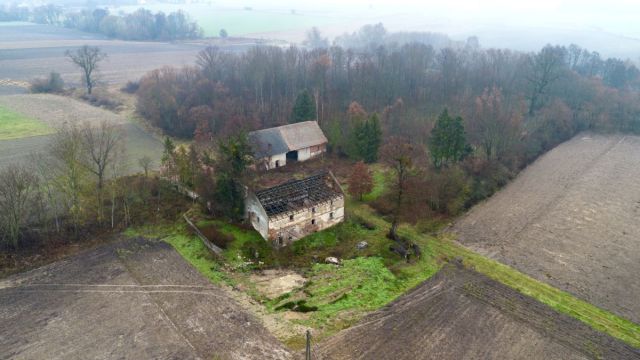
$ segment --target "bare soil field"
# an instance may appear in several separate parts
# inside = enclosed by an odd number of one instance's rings
[[[166,359],[288,359],[292,356],[254,317],[246,312],[221,289],[212,285],[187,263],[167,243],[142,239],[135,239],[103,246],[45,267],[0,280],[0,331],[0,346],[3,358],[38,359],[85,359],[89,358]]]
[[[43,122],[54,128],[61,126],[65,122],[74,121],[81,123],[87,122],[98,125],[101,121],[106,121],[112,124],[121,126],[125,134],[125,143],[127,151],[128,167],[131,172],[138,171],[137,159],[148,155],[154,162],[154,166],[159,166],[160,159],[163,148],[160,140],[119,114],[89,105],[81,101],[69,97],[45,94],[25,94],[21,95],[14,95],[0,96],[0,105],[14,111]],[[37,136],[18,139],[0,141],[0,168],[12,163],[28,161],[29,155],[34,152],[46,152],[51,136]]]
[[[451,265],[443,268],[439,273],[410,292],[382,309],[367,316],[359,323],[327,339],[313,349],[319,359],[588,359],[640,359],[640,351],[594,330],[577,320],[558,313],[546,306],[476,272]]]
[[[640,137],[617,135],[606,136],[583,133],[549,152],[527,168],[510,184],[487,201],[478,205],[454,224],[453,230],[465,246],[513,267],[537,279],[569,292],[584,300],[640,324],[640,207]]]
[[[22,114],[28,117],[37,119],[55,128],[61,126],[64,122],[93,123],[98,124],[103,121],[107,121],[111,124],[120,125],[127,123],[127,120],[110,111],[95,107],[70,97],[46,94],[28,94],[23,95],[18,95],[0,96],[0,105],[4,106],[14,111]]]
[[[212,40],[168,43],[158,42],[135,42],[115,40],[109,40],[99,35],[86,33],[58,27],[42,25],[9,25],[2,27],[0,34],[0,80],[23,83],[38,77],[47,76],[52,70],[60,73],[67,84],[80,87],[80,71],[71,64],[64,54],[66,50],[73,50],[83,45],[99,46],[109,57],[100,64],[100,81],[107,84],[123,84],[130,80],[136,80],[149,71],[167,66],[193,65],[198,52],[210,43],[230,51],[242,51],[255,44],[255,40],[245,39],[224,42]],[[0,81],[0,93],[8,94],[10,90],[20,89],[14,86],[9,89]]]

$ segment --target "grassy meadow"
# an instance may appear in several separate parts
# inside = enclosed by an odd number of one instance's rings
[[[9,140],[50,134],[54,131],[49,126],[42,122],[25,116],[0,106],[0,140]]]

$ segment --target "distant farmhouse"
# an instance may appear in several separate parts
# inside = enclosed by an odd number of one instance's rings
[[[289,162],[296,161],[304,161],[318,156],[326,152],[327,139],[316,121],[306,121],[282,126],[255,131],[248,134],[249,140],[253,146],[255,158],[258,160],[258,168],[262,170],[268,170],[284,166]]]
[[[334,175],[330,172],[325,172],[300,180],[290,181],[274,187],[255,192],[249,192],[246,201],[247,217],[255,229],[267,240],[271,241],[278,247],[286,246],[303,237],[317,231],[322,230],[344,221],[344,193]]]

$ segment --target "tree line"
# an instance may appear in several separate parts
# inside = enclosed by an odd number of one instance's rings
[[[87,32],[101,34],[111,38],[127,40],[155,40],[160,41],[194,39],[203,37],[203,29],[184,12],[180,10],[167,14],[161,12],[154,13],[146,9],[141,8],[132,13],[120,15],[113,14],[107,9],[102,8],[81,10],[76,12],[65,11],[63,7],[53,4],[48,4],[31,9],[19,6],[5,7],[0,8],[0,21],[30,21],[35,23],[62,26]]]
[[[242,128],[250,130],[284,124],[295,119],[307,119],[314,114],[334,145],[340,145],[339,135],[348,134],[352,117],[347,114],[353,101],[370,113],[378,113],[385,135],[405,135],[425,144],[436,118],[445,107],[463,117],[473,145],[482,148],[492,156],[499,156],[514,142],[511,138],[488,144],[499,132],[510,133],[507,138],[524,134],[534,142],[528,152],[536,153],[536,148],[547,147],[582,129],[603,128],[638,131],[636,93],[640,84],[638,70],[633,64],[616,59],[601,60],[598,54],[576,47],[546,46],[535,54],[497,49],[483,49],[469,45],[443,48],[437,51],[421,42],[356,49],[339,47],[309,49],[260,46],[243,53],[228,53],[211,46],[199,53],[196,65],[182,68],[168,67],[150,72],[140,80],[137,110],[152,123],[174,136],[192,138],[197,129],[222,137]]]
[[[120,127],[103,122],[99,124],[85,124],[68,123],[58,129],[51,139],[46,152],[32,154],[29,161],[0,168],[0,249],[13,251],[27,247],[82,239],[89,235],[119,230],[129,226],[163,218],[171,204],[181,204],[180,200],[168,184],[148,173],[153,166],[151,159],[144,157],[138,160],[137,165],[144,175],[130,176],[132,162],[127,158],[123,133]]]

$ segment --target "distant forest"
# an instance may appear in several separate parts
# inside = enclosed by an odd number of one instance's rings
[[[201,27],[195,22],[190,19],[186,13],[179,11],[166,14],[162,12],[154,13],[142,8],[132,13],[120,15],[111,14],[107,9],[84,10],[77,12],[65,12],[63,7],[53,4],[49,4],[31,9],[24,7],[0,7],[0,21],[30,21],[35,23],[62,26],[87,32],[103,34],[108,37],[126,40],[177,40],[201,38],[203,34]]]

